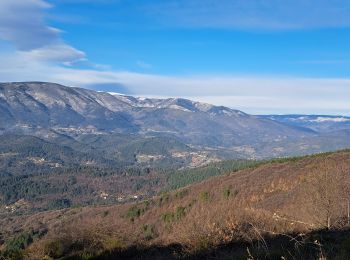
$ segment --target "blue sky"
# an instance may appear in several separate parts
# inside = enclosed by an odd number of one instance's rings
[[[52,81],[72,86],[77,86],[136,95],[160,97],[179,96],[240,109],[253,114],[272,113],[293,113],[350,114],[350,7],[350,1],[345,0],[194,0],[32,0],[0,0],[0,81]]]
[[[274,26],[264,23],[265,16],[271,16],[275,8],[265,8],[267,13],[260,17],[261,21],[244,26],[234,22],[225,22],[226,16],[230,17],[236,14],[234,10],[230,10],[226,13],[225,9],[232,6],[231,2],[241,2],[239,1],[214,1],[168,1],[168,5],[161,1],[103,1],[97,5],[98,1],[56,1],[53,2],[57,8],[51,10],[51,17],[50,24],[65,31],[64,38],[74,46],[78,46],[85,51],[94,62],[107,64],[113,68],[117,69],[175,75],[208,73],[213,74],[280,74],[325,77],[349,77],[350,54],[349,50],[350,36],[350,31],[345,25],[331,23],[323,25],[323,17],[317,17],[315,21],[309,24],[298,23],[292,19],[290,23],[282,17],[277,17]],[[218,10],[210,17],[201,19],[199,13],[192,9],[204,6],[204,12],[211,13],[204,4],[191,4],[186,2],[206,2],[209,9],[212,2],[219,6]],[[349,1],[338,1],[338,7],[347,8],[350,16],[350,6]],[[198,19],[198,23],[194,23],[186,15],[191,15],[193,20]],[[303,11],[307,17],[309,10],[294,10],[298,12]],[[182,12],[178,13],[175,8],[184,8]],[[163,8],[173,9],[173,15],[170,10],[162,10]],[[281,3],[285,1],[269,1]],[[319,1],[313,1],[315,6]],[[325,3],[323,8],[329,8]],[[211,19],[216,21],[211,24]]]

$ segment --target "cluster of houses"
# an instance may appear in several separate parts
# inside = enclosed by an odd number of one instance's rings
[[[121,194],[117,195],[113,195],[106,193],[108,192],[101,191],[100,196],[101,199],[105,200],[109,199],[113,199],[120,203],[127,202],[135,200],[138,200],[144,198],[144,195],[140,194],[135,194],[123,195]]]

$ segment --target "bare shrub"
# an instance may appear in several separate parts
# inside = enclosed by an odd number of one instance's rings
[[[81,223],[81,225],[75,225],[75,223],[70,225],[66,225],[56,232],[49,233],[40,243],[34,244],[26,250],[26,255],[28,259],[39,259],[48,256],[54,258],[58,258],[72,254],[77,255],[83,254],[92,256],[109,250],[117,249],[123,247],[123,243],[119,236],[112,232],[103,228],[91,225],[91,223]]]

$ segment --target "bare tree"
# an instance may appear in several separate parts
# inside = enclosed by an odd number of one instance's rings
[[[344,164],[341,164],[339,167],[342,175],[341,184],[342,200],[343,200],[345,204],[346,218],[346,225],[349,226],[350,226],[350,173],[346,167],[345,168]]]
[[[316,218],[320,225],[329,229],[341,218],[343,212],[342,208],[344,204],[344,177],[343,173],[339,168],[336,162],[330,159],[324,159],[324,161],[318,165],[315,169],[314,176],[309,192],[312,200],[314,213]]]

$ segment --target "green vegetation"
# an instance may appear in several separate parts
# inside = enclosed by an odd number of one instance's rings
[[[136,218],[138,218],[145,213],[148,209],[149,203],[147,202],[142,204],[131,206],[128,210],[125,216],[125,217],[129,219],[133,222],[134,222]]]
[[[211,177],[216,176],[227,174],[250,168],[254,168],[265,164],[280,163],[293,162],[297,162],[309,158],[314,158],[325,157],[332,154],[332,152],[325,152],[316,154],[301,156],[277,158],[266,160],[228,160],[220,162],[212,163],[206,166],[191,169],[187,169],[175,172],[171,171],[167,173],[167,181],[168,185],[167,190],[172,190],[180,188],[195,183],[200,182]],[[346,152],[350,151],[350,150],[343,150],[339,152]]]
[[[23,250],[27,247],[33,242],[33,238],[32,234],[28,233],[25,232],[18,235],[12,239],[8,241],[5,245],[5,248],[3,252],[0,252],[0,260],[2,255],[5,259],[18,259],[18,260],[22,259],[22,254]]]
[[[177,208],[175,214],[175,219],[178,220],[179,220],[185,216],[185,212],[186,208],[184,207],[180,207],[182,206],[178,207]]]
[[[238,193],[238,190],[233,189],[233,188],[230,184],[230,186],[224,189],[223,193],[223,197],[227,199],[231,197],[235,197]]]
[[[71,207],[71,201],[68,199],[65,198],[61,199],[56,199],[52,201],[49,202],[49,208],[58,209],[68,208]]]
[[[277,158],[273,158],[268,160],[264,160],[260,161],[262,165],[263,164],[280,163],[292,162],[296,162],[307,159],[314,158],[324,158],[328,156],[338,152],[338,153],[345,152],[350,152],[350,149],[345,149],[335,152],[323,152],[306,155],[298,156],[290,156]]]
[[[224,198],[226,198],[226,199],[230,197],[231,195],[231,191],[232,187],[229,187],[225,189],[223,193]]]
[[[169,202],[170,200],[170,194],[168,193],[162,193],[160,196],[159,200],[158,201],[158,206],[161,206]]]
[[[175,193],[175,198],[180,199],[181,199],[187,196],[188,194],[188,190],[182,190]]]
[[[155,238],[156,236],[157,238],[156,232],[155,234],[155,229],[153,225],[145,224],[147,225],[143,225],[142,229],[145,241],[146,240],[151,240]]]
[[[267,256],[272,259],[349,259],[349,237],[350,220],[347,214],[350,193],[348,189],[350,180],[348,175],[350,154],[340,153],[314,159],[307,157],[304,161],[285,164],[282,159],[275,164],[248,171],[215,178],[198,184],[175,191],[160,194],[157,198],[119,206],[98,206],[35,214],[29,217],[17,215],[0,219],[1,224],[8,225],[5,231],[0,233],[0,240],[3,241],[1,259],[21,259],[22,255],[34,255],[33,259],[44,259],[45,254],[53,259],[63,259],[67,256],[77,259],[136,259],[141,255],[147,259],[168,259],[175,255],[186,259],[190,257],[224,259],[265,259]],[[48,229],[46,235],[40,238],[31,231],[39,228]],[[54,206],[59,207],[65,204],[64,198]],[[17,230],[27,231],[15,236]],[[308,209],[299,205],[314,205]],[[79,184],[81,176],[77,176],[77,180]],[[240,196],[235,197],[239,190]],[[297,221],[293,216],[298,215]]]
[[[206,191],[205,192],[201,192],[199,196],[200,196],[200,200],[203,202],[208,202],[212,200],[212,197],[210,193]]]
[[[175,217],[174,213],[170,212],[165,212],[167,213],[162,214],[162,216],[161,216],[163,221],[165,224],[169,224],[175,221]]]
[[[168,225],[183,218],[186,214],[186,207],[184,207],[180,206],[176,208],[175,212],[167,212],[163,214],[162,215],[162,219],[164,223]]]
[[[195,183],[202,181],[210,177],[215,176],[221,175],[238,171],[244,169],[255,167],[261,164],[261,161],[249,160],[227,160],[229,161],[224,161],[210,164],[206,166],[198,168],[182,170],[183,171],[172,172],[168,173],[168,179],[167,177],[168,186],[168,190],[176,189]]]
[[[102,161],[95,166],[82,166],[73,162],[54,169],[48,165],[37,165],[32,162],[16,170],[12,165],[20,165],[19,158],[23,159],[22,155],[14,158],[5,156],[0,162],[0,175],[0,196],[2,205],[10,205],[22,200],[28,205],[35,206],[30,211],[46,210],[73,207],[79,205],[83,206],[90,205],[115,203],[117,195],[102,199],[99,195],[103,190],[110,194],[120,194],[120,190],[126,191],[126,195],[138,193],[143,195],[143,198],[153,196],[163,187],[168,191],[186,186],[190,184],[202,181],[212,176],[228,174],[244,169],[256,167],[263,164],[297,162],[303,159],[324,157],[331,153],[318,154],[300,157],[284,158],[263,161],[245,160],[234,160],[212,163],[206,166],[192,169],[178,170],[127,165],[101,168]],[[21,137],[22,141],[13,148],[7,139],[0,146],[0,152],[10,152],[28,155],[43,156],[49,160],[55,158],[60,160],[75,155],[65,150],[60,150],[55,146],[31,137]],[[157,203],[160,206],[170,202],[171,197],[167,193],[163,193]],[[174,199],[184,199],[187,195],[187,190],[181,190],[174,194]],[[237,190],[227,190],[223,196],[231,197],[236,195]],[[22,210],[16,210],[16,214],[29,210],[22,206]],[[17,142],[11,135],[8,140]],[[44,151],[40,151],[40,144],[45,147]],[[53,152],[57,148],[59,152],[59,156]],[[87,160],[93,157],[78,157]],[[121,203],[133,201],[129,198],[126,202],[124,199]],[[148,141],[146,147],[151,148]],[[61,198],[64,193],[66,198]],[[103,163],[108,165],[107,160]],[[172,145],[177,145],[175,141]]]

